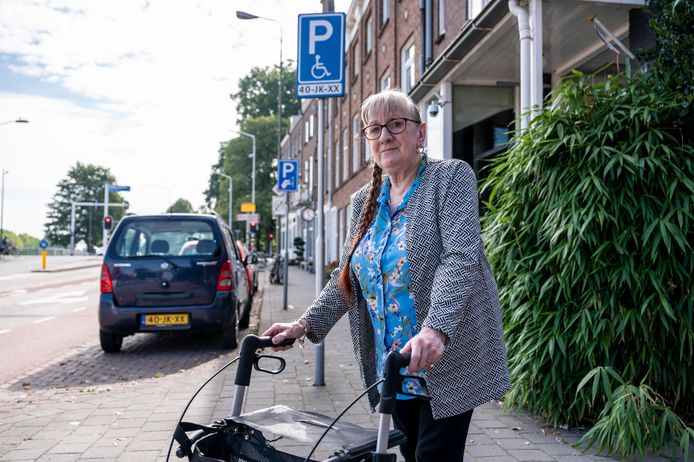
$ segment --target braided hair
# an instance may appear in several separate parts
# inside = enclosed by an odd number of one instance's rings
[[[383,170],[377,163],[373,162],[371,167],[373,168],[368,200],[365,204],[356,232],[348,258],[338,277],[338,286],[344,297],[350,302],[355,298],[350,277],[352,255],[374,220],[379,205],[378,199],[383,181]],[[364,127],[368,124],[373,114],[401,114],[406,115],[414,120],[421,121],[421,117],[416,105],[408,95],[397,89],[389,89],[370,96],[361,105],[361,117]]]

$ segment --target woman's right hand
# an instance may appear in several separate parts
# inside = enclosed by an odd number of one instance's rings
[[[268,336],[272,337],[272,341],[275,345],[289,339],[295,339],[303,337],[306,333],[303,325],[297,321],[290,323],[275,323],[261,335],[264,336]],[[273,347],[273,351],[283,351],[291,349],[291,345],[280,347]]]

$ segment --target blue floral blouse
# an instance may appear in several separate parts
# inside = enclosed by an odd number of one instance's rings
[[[403,212],[410,198],[418,186],[428,160],[423,157],[416,179],[392,215],[389,202],[391,183],[389,177],[384,180],[378,199],[379,206],[376,218],[353,253],[351,267],[357,277],[370,314],[375,336],[376,357],[375,361],[378,378],[382,380],[386,354],[392,349],[399,351],[407,341],[418,333],[414,300],[414,294],[408,290],[411,278],[409,261],[407,257],[406,238],[407,217]],[[421,387],[415,380],[405,379],[402,390],[412,393],[422,393]],[[426,376],[424,371],[419,371],[412,375]],[[409,399],[409,396],[397,395],[397,399]],[[406,374],[404,367],[401,373]]]

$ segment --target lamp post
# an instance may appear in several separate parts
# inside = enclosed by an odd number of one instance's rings
[[[248,137],[252,139],[252,152],[250,156],[252,159],[252,178],[251,176],[252,181],[251,202],[255,205],[255,193],[256,187],[255,189],[256,169],[256,140],[255,136],[249,133],[238,130],[232,130],[232,132]]]
[[[228,208],[228,225],[231,232],[233,233],[232,224],[232,216],[233,186],[233,182],[232,177],[223,173],[219,172],[213,172],[213,175],[221,176],[229,180],[228,195],[228,199],[229,203]]]
[[[2,180],[0,198],[0,245],[3,245],[2,241],[4,237],[4,221],[3,223],[4,215],[4,183],[5,175],[9,172],[3,168],[2,171]]]
[[[2,241],[4,234],[4,181],[5,175],[9,172],[2,167],[2,179],[0,191],[0,241]],[[14,123],[29,123],[29,121],[19,116],[16,120],[12,120],[3,122],[0,122],[0,125],[4,125]]]
[[[260,16],[237,10],[236,13],[237,18],[244,20],[261,19],[276,23],[280,29],[279,71],[278,86],[278,106],[277,110],[278,122],[277,157],[278,161],[281,157],[281,128],[282,106],[282,83],[283,67],[282,50],[283,36],[281,23],[273,19],[261,16]]]

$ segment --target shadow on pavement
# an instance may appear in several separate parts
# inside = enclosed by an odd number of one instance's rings
[[[51,388],[59,388],[92,386],[160,377],[190,369],[226,355],[236,355],[236,350],[220,350],[217,335],[211,334],[168,333],[166,334],[138,334],[125,338],[121,352],[117,353],[105,354],[98,344],[91,344],[45,367],[20,379],[7,388],[11,391],[24,391]]]

